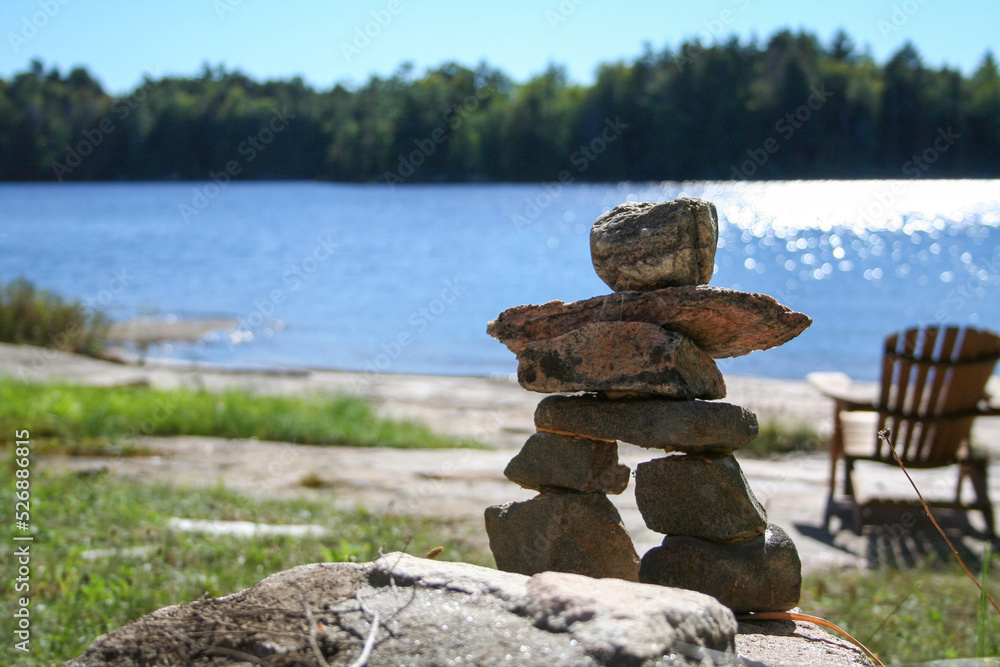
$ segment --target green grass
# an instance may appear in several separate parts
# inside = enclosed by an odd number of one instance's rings
[[[403,516],[377,516],[365,511],[337,512],[328,501],[257,501],[220,488],[204,490],[133,483],[111,479],[46,474],[33,470],[31,516],[33,528],[31,585],[32,654],[13,650],[13,616],[17,596],[5,589],[0,607],[3,641],[0,645],[0,665],[54,665],[81,653],[97,637],[161,607],[236,592],[271,574],[303,563],[372,559],[380,551],[404,550],[420,556],[436,546],[445,546],[441,559],[493,565],[488,551],[475,545],[478,526]],[[195,519],[244,520],[283,524],[317,524],[331,528],[331,536],[318,538],[263,537],[252,539],[179,533],[167,529],[166,520],[173,516]],[[140,557],[119,556],[86,561],[81,554],[89,549],[120,549],[151,545],[153,553]],[[17,532],[5,521],[0,534],[7,550]],[[7,462],[13,458],[9,448],[0,450]]]
[[[822,617],[840,626],[866,645],[886,664],[920,663],[940,660],[976,657],[981,647],[987,656],[996,656],[1000,651],[1000,618],[991,607],[982,624],[986,632],[978,633],[979,591],[954,559],[934,567],[911,570],[836,571],[812,574],[804,577],[801,607],[805,613]],[[990,593],[996,598],[997,592],[994,586]]]
[[[325,395],[290,397],[266,396],[237,391],[214,392],[179,389],[166,391],[142,387],[102,388],[76,385],[30,383],[0,377],[0,443],[10,443],[15,430],[30,426],[32,438],[43,441],[44,451],[83,454],[128,454],[138,437],[192,435],[231,438],[249,438],[315,445],[341,445],[416,448],[476,447],[478,443],[439,435],[420,423],[380,419],[368,403],[356,397]]]
[[[786,423],[775,420],[769,420],[759,425],[759,436],[744,449],[739,451],[739,455],[751,458],[767,458],[779,455],[801,452],[808,452],[825,451],[829,445],[829,438],[821,435],[809,424],[801,422]]]
[[[5,285],[0,284],[0,342],[32,345],[91,355],[100,353],[103,338],[108,328],[108,322],[101,313],[89,311],[83,304],[65,300],[61,297],[48,291],[38,289],[24,279],[17,279]]]

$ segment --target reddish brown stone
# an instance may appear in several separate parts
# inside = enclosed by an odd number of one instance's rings
[[[682,335],[649,323],[635,322],[600,322],[590,324],[551,339],[532,342],[519,354],[518,381],[525,389],[541,392],[609,391],[659,395],[682,399],[716,399],[725,397],[725,386],[722,376],[713,360]]]
[[[705,285],[662,288],[654,291],[627,291],[569,303],[554,301],[541,305],[518,306],[504,311],[488,325],[487,332],[502,342],[517,355],[533,342],[553,338],[594,322],[645,322],[659,325],[666,329],[682,333],[713,358],[735,357],[781,345],[795,337],[812,323],[809,317],[780,304],[770,296]]]

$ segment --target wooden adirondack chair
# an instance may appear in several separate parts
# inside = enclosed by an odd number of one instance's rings
[[[936,468],[951,465],[960,466],[955,501],[927,503],[932,507],[982,512],[990,538],[994,536],[994,516],[987,485],[987,459],[970,451],[969,438],[974,418],[985,415],[1000,415],[1000,407],[989,405],[986,386],[1000,354],[1000,337],[988,331],[950,326],[911,329],[888,336],[885,343],[881,382],[876,396],[855,390],[847,376],[841,373],[812,373],[807,378],[814,387],[834,401],[834,417],[830,456],[829,496],[824,521],[828,530],[833,515],[850,520],[859,535],[864,524],[868,505],[910,505],[910,501],[872,500],[859,506],[853,483],[855,461],[871,461],[899,467],[890,448],[878,438],[878,432],[888,428],[889,438],[906,468]],[[845,413],[861,411],[876,412],[875,427],[865,452],[852,448],[845,451]],[[836,476],[840,458],[844,461],[843,501],[836,497]],[[972,484],[975,500],[970,503],[962,503],[962,484],[967,476]]]

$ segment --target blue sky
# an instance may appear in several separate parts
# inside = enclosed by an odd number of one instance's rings
[[[636,57],[647,42],[658,50],[701,35],[705,42],[733,34],[764,39],[781,27],[808,29],[827,42],[840,26],[881,63],[908,39],[914,42],[929,66],[950,65],[970,74],[989,48],[1000,57],[1000,0],[801,0],[794,2],[771,0],[635,0],[508,0],[488,3],[451,0],[360,0],[352,2],[329,0],[4,0],[0,5],[0,77],[24,70],[33,57],[65,70],[84,64],[111,92],[124,93],[140,81],[144,73],[194,75],[204,62],[240,69],[256,78],[285,78],[297,75],[323,90],[338,82],[361,84],[371,73],[390,74],[406,59],[415,63],[418,72],[451,59],[471,66],[484,59],[521,82],[553,62],[565,65],[574,81],[590,83],[597,63]]]

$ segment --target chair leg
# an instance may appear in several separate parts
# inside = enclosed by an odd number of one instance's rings
[[[994,510],[988,494],[988,482],[987,478],[988,464],[987,460],[974,460],[964,463],[960,470],[959,492],[961,488],[961,481],[964,476],[968,475],[976,497],[976,507],[982,511],[988,534],[991,540],[996,537],[995,526]],[[960,497],[955,500],[960,501]]]
[[[844,493],[849,503],[847,510],[852,515],[853,531],[856,535],[861,535],[864,522],[863,516],[856,497],[853,481],[853,476],[855,459],[849,456],[844,456]]]
[[[853,458],[846,456],[844,458],[844,494],[849,498],[856,503],[855,493],[852,476],[853,476],[854,462]]]
[[[827,533],[832,535],[830,529],[832,517],[834,513],[834,507],[835,501],[834,494],[831,492],[828,496],[824,514],[823,525],[824,528]]]

